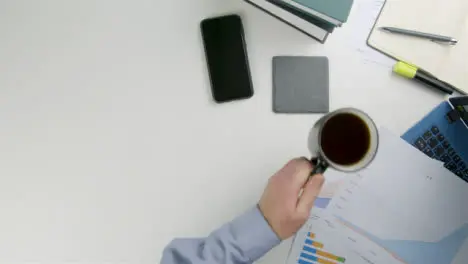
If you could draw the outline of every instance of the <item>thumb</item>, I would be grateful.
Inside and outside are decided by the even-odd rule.
[[[318,174],[313,176],[312,176],[310,180],[306,183],[303,189],[303,192],[299,200],[297,207],[297,211],[301,213],[309,213],[313,206],[316,198],[320,192],[321,189],[325,180],[323,176],[324,175]]]

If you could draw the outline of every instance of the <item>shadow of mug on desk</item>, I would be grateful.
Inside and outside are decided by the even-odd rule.
[[[371,163],[377,153],[378,145],[378,130],[372,119],[366,114],[358,109],[350,108],[343,108],[332,112],[324,116],[315,123],[309,134],[308,143],[308,147],[313,157],[311,162],[315,165],[311,175],[324,173],[329,166],[337,170],[345,172],[352,172],[357,171],[366,167]]]

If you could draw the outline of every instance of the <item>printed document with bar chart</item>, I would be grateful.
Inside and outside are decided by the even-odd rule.
[[[306,227],[303,228],[296,236],[288,259],[288,263],[293,264],[308,264],[312,263],[331,264],[357,263],[359,260],[359,256],[350,249],[346,243],[336,243],[342,240],[343,237],[335,227],[330,218],[322,215],[322,209],[317,209],[310,219]]]
[[[375,160],[367,169],[351,174],[342,174],[340,186],[330,200],[322,200],[317,203],[308,222],[296,236],[288,260],[288,264],[307,264],[314,263],[337,264],[345,263],[372,264],[468,264],[468,184],[452,174],[438,162],[430,159],[396,136],[381,128],[379,152]],[[339,178],[337,173],[333,172],[333,178]]]

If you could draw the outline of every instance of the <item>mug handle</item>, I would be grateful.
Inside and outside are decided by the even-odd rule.
[[[319,157],[315,158],[312,158],[311,161],[314,166],[314,168],[311,173],[310,176],[311,177],[314,175],[318,174],[322,174],[326,171],[329,166],[329,165],[326,161]]]

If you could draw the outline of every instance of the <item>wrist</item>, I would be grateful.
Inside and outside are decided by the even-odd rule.
[[[268,225],[268,226],[271,230],[278,238],[279,240],[283,240],[276,230],[275,229],[271,220],[269,216],[267,214],[266,216],[266,211],[262,206],[260,203],[256,205],[260,213],[265,221]]]
[[[258,206],[256,206],[237,219],[232,223],[231,230],[236,236],[240,247],[252,261],[255,261],[261,257],[281,242],[281,240],[272,229]]]

